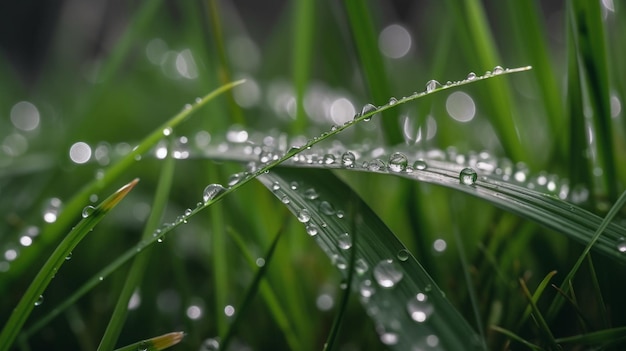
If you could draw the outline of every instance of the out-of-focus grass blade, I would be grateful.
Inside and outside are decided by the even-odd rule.
[[[578,345],[583,344],[589,346],[594,346],[598,347],[602,346],[607,347],[614,343],[618,343],[623,346],[626,339],[626,327],[620,327],[616,328],[608,329],[574,336],[554,339],[558,344],[574,344]]]
[[[114,351],[154,351],[163,350],[168,348],[177,344],[182,340],[184,336],[184,332],[174,332],[155,337],[125,346]]]
[[[143,253],[136,258],[131,267],[117,301],[116,305],[100,343],[98,350],[109,350],[114,347],[124,324],[128,310],[128,303],[133,293],[143,278],[149,260],[152,247],[143,250]],[[175,160],[170,154],[162,164],[159,180],[156,191],[150,214],[144,229],[142,236],[143,240],[149,238],[159,225],[165,209],[170,191],[175,167]]]
[[[16,307],[0,333],[0,351],[8,350],[11,346],[26,320],[32,311],[32,309],[43,301],[43,295],[44,291],[67,257],[78,244],[108,212],[116,206],[131,190],[138,183],[139,179],[135,179],[104,200],[98,207],[86,207],[83,211],[83,219],[72,230],[57,247],[35,277]]]
[[[22,251],[19,257],[13,262],[9,271],[4,273],[5,279],[0,285],[0,294],[9,287],[14,279],[18,279],[33,259],[39,255],[50,244],[55,242],[66,230],[88,201],[91,194],[97,194],[114,181],[140,157],[147,152],[164,137],[164,133],[169,134],[173,128],[210,101],[224,92],[244,82],[240,80],[220,87],[210,93],[194,103],[185,106],[181,111],[142,140],[130,153],[107,169],[102,178],[96,179],[86,185],[69,200],[55,222],[44,227],[36,245],[33,245]]]
[[[386,70],[379,50],[377,37],[371,13],[366,1],[354,1],[346,0],[344,2],[353,37],[355,43],[365,80],[374,100],[373,104],[381,103],[393,96],[389,87],[389,83],[387,79]],[[388,144],[395,145],[403,142],[402,134],[396,111],[390,111],[383,114],[381,122],[383,133]]]
[[[598,153],[593,163],[602,170],[601,180],[603,184],[601,184],[602,196],[607,198],[612,203],[616,198],[618,193],[617,189],[615,161],[613,143],[613,138],[611,130],[610,86],[604,25],[601,12],[601,3],[597,1],[575,0],[571,2],[578,52],[581,60],[580,64],[585,78],[585,90],[589,100],[594,128],[595,151]]]
[[[423,268],[369,207],[359,199],[348,186],[330,172],[322,170],[305,170],[277,168],[257,178],[280,199],[284,202],[285,197],[289,200],[286,206],[305,226],[302,235],[308,233],[346,278],[348,274],[347,270],[354,232],[350,225],[351,219],[346,217],[352,201],[356,203],[356,225],[359,241],[354,248],[356,257],[353,290],[359,297],[366,310],[375,323],[382,342],[393,349],[404,350],[435,345],[443,349],[464,350],[481,349],[482,341],[452,305]],[[292,181],[300,184],[295,190],[291,187]],[[311,192],[304,189],[314,189],[315,196]]]
[[[546,275],[537,288],[534,293],[532,297],[532,301],[536,304],[539,299],[548,285],[551,279],[556,275],[557,271],[551,271]],[[525,322],[529,316],[532,310],[530,304],[524,312],[518,324],[519,329]]]
[[[491,330],[492,329],[503,334],[507,336],[511,339],[516,341],[524,345],[530,349],[533,350],[539,351],[543,351],[544,349],[537,345],[535,345],[529,342],[511,331],[508,330],[497,326],[491,326]]]
[[[532,297],[528,289],[524,280],[520,278],[519,281],[524,295],[527,299],[531,308],[533,313],[534,319],[537,323],[539,329],[547,340],[552,346],[554,350],[558,349],[558,345],[556,344],[555,339],[550,328],[538,307]]]
[[[304,95],[308,86],[311,67],[311,59],[313,50],[316,9],[315,10],[316,0],[300,0],[293,3],[295,16],[292,23],[294,31],[293,39],[293,77],[296,96],[296,120],[294,124],[292,132],[299,134],[304,131],[308,123],[308,117],[305,112],[304,104]]]

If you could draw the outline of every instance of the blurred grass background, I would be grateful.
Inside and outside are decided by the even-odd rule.
[[[33,237],[33,246],[46,241],[36,236],[46,224],[42,216],[53,197],[66,202],[103,167],[197,97],[232,79],[246,78],[248,83],[207,106],[173,132],[195,144],[222,140],[229,131],[254,130],[312,136],[344,122],[368,103],[383,105],[391,98],[424,90],[427,81],[437,79],[441,84],[495,68],[533,65],[532,72],[467,86],[402,106],[340,135],[342,141],[383,147],[403,143],[412,149],[441,149],[462,154],[481,150],[528,165],[529,177],[544,171],[569,179],[570,199],[602,215],[624,189],[626,173],[625,131],[623,112],[626,43],[620,37],[626,26],[623,4],[618,1],[524,1],[271,1],[67,1],[28,1],[0,4],[0,211],[1,289],[0,320],[4,321],[47,255],[33,259],[18,277],[10,273],[27,247],[20,238]],[[223,334],[228,322],[223,310],[226,305],[236,306],[254,274],[229,232],[239,233],[252,255],[262,256],[281,227],[287,228],[266,276],[288,321],[281,323],[262,299],[254,302],[241,325],[232,349],[321,349],[333,318],[333,309],[323,302],[337,300],[339,277],[323,253],[304,236],[302,225],[293,219],[285,221],[284,208],[258,184],[250,184],[180,229],[154,249],[118,345],[177,329],[188,333],[179,349],[198,349],[205,339]],[[412,251],[468,320],[473,321],[471,305],[458,273],[460,264],[453,238],[454,231],[461,232],[478,294],[484,327],[495,323],[532,339],[538,337],[533,327],[515,325],[526,304],[516,279],[523,277],[532,290],[551,270],[567,271],[583,248],[483,201],[435,187],[378,175],[340,173]],[[46,292],[45,300],[29,321],[35,321],[138,239],[147,218],[163,161],[145,157],[125,173],[126,181],[140,176],[141,185],[86,238]],[[55,321],[28,340],[30,348],[95,349],[104,331],[127,272],[121,271],[106,280]],[[178,161],[163,221],[170,221],[200,200],[206,183],[225,183],[242,166],[196,158]],[[585,275],[573,284],[590,330],[624,325],[623,283],[613,277],[625,271],[599,256],[594,262],[610,318],[596,315],[598,300]],[[339,343],[342,349],[384,349],[364,311],[352,300]],[[572,324],[573,309],[568,309],[552,322],[554,335],[567,336],[587,329]],[[93,153],[86,165],[71,161],[68,150],[78,142],[88,143]],[[506,338],[488,330],[489,347],[502,350]],[[121,181],[93,197],[102,199],[125,182]],[[436,242],[448,245],[441,252],[432,246]],[[55,243],[48,243],[41,251],[48,254]],[[194,318],[192,306],[203,312]]]

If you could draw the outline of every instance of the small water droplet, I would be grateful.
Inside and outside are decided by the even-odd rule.
[[[325,154],[323,158],[323,163],[328,165],[330,164],[334,164],[336,159],[334,155],[332,154]]]
[[[90,216],[94,212],[95,208],[95,207],[88,205],[82,211],[82,218],[86,218]]]
[[[337,218],[342,219],[344,216],[344,212],[342,210],[338,210],[336,213]]]
[[[308,188],[308,189],[304,191],[304,196],[306,199],[313,200],[317,199],[319,196],[315,189],[313,188]]]
[[[375,292],[375,288],[370,280],[368,279],[369,280],[364,280],[360,285],[359,287],[360,293],[362,297],[367,298],[371,297]]]
[[[347,151],[342,156],[342,165],[345,167],[354,167],[356,157],[355,159],[355,156],[353,152]]]
[[[407,303],[407,310],[409,314],[413,320],[419,323],[423,322],[433,313],[434,309],[433,305],[427,302],[427,295],[422,293],[418,293],[415,297],[411,298]]]
[[[34,306],[39,306],[43,304],[44,300],[44,299],[43,295],[40,295],[38,299],[34,302]]]
[[[338,247],[343,250],[346,250],[351,248],[352,246],[352,240],[349,234],[347,233],[343,233],[339,235],[338,240]]]
[[[310,222],[306,224],[305,228],[308,235],[313,236],[317,235],[319,231],[317,225],[313,223]]]
[[[367,168],[371,171],[381,171],[385,169],[385,164],[382,160],[378,159],[376,159],[374,160],[368,164]]]
[[[184,110],[190,110],[192,107],[192,105],[190,104],[185,104],[184,106]]]
[[[465,78],[469,81],[475,80],[477,77],[475,73],[474,72],[470,72],[467,76],[467,78]]]
[[[324,214],[330,216],[335,214],[336,212],[332,204],[326,201],[322,201],[319,206],[319,210]]]
[[[66,262],[67,261],[71,260],[73,254],[71,253],[73,252],[69,252],[65,258]]]
[[[241,182],[247,176],[247,172],[241,172],[233,174],[232,174],[229,178],[227,182],[228,186],[232,187],[233,186]]]
[[[290,200],[288,196],[284,195],[281,198],[281,202],[284,204],[289,204],[290,202]]]
[[[204,189],[203,194],[203,200],[205,204],[214,199],[221,194],[227,190],[220,184],[210,184]]]
[[[395,152],[390,156],[388,169],[394,172],[402,172],[406,170],[408,163],[407,157],[403,154],[399,152]]]
[[[367,264],[363,258],[358,258],[355,262],[355,271],[360,275],[366,273],[369,268],[368,264]]]
[[[275,191],[280,190],[281,188],[280,184],[278,182],[274,182],[272,185],[272,190]]]
[[[471,168],[465,168],[460,172],[459,176],[459,179],[462,184],[468,185],[472,185],[476,182],[477,178],[477,173]]]
[[[297,190],[299,186],[298,182],[294,181],[290,183],[290,188],[293,190]]]
[[[220,348],[220,343],[218,338],[208,338],[210,339],[206,339],[202,345],[201,351],[218,351]]]
[[[163,129],[162,134],[165,136],[169,136],[172,132],[172,128],[168,127]]]
[[[374,111],[377,109],[376,106],[373,105],[368,103],[369,104],[364,105],[359,116],[362,116],[369,113]],[[365,117],[364,121],[368,121],[371,120],[372,116],[370,116],[366,118]]]
[[[391,97],[389,100],[388,105],[390,106],[395,105],[398,101],[395,97]]]
[[[408,250],[406,249],[402,249],[398,251],[397,256],[398,260],[403,261],[403,262],[407,260],[410,256],[410,254]]]
[[[504,71],[503,67],[499,66],[495,66],[492,73],[495,75],[503,73]]]
[[[138,345],[137,351],[148,351],[149,346],[147,342],[143,341]]]
[[[427,165],[425,161],[420,159],[421,160],[416,160],[413,165],[413,169],[420,170],[425,170],[427,167]]]
[[[620,253],[626,253],[626,238],[622,237],[617,240],[617,248]]]
[[[379,285],[384,288],[391,288],[395,286],[403,277],[403,273],[396,263],[391,259],[381,261],[374,267],[373,272],[374,277]]]
[[[381,334],[380,335],[380,339],[383,344],[388,345],[395,345],[398,343],[399,339],[398,335],[396,333],[390,332],[385,332]]]
[[[306,209],[302,209],[297,213],[297,217],[300,222],[305,223],[309,222],[311,218],[310,212]]]
[[[433,92],[436,89],[442,85],[436,80],[431,80],[427,82],[426,87],[426,92],[429,93]]]

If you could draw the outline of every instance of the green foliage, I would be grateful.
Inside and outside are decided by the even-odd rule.
[[[10,55],[0,55],[0,250],[0,350],[42,348],[104,350],[158,350],[171,347],[182,350],[292,349],[297,350],[386,349],[407,350],[624,348],[626,317],[623,276],[626,259],[626,171],[623,62],[626,47],[619,34],[626,25],[624,6],[616,1],[570,1],[564,7],[535,1],[503,1],[497,5],[476,0],[421,3],[357,1],[293,1],[277,11],[269,4],[230,2],[166,2],[153,0],[118,10],[89,43],[89,28],[79,32],[72,10],[60,18],[44,66],[24,73]],[[102,48],[93,57],[85,46]],[[120,191],[115,187],[139,177]]]

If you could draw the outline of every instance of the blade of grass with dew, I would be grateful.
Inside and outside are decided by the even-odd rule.
[[[8,350],[11,346],[35,306],[41,304],[44,291],[57,272],[65,261],[67,257],[78,244],[94,227],[99,222],[131,191],[134,186],[138,183],[139,179],[135,179],[101,202],[99,206],[95,207],[86,207],[83,212],[83,218],[70,232],[57,247],[37,274],[13,311],[7,322],[0,333],[0,351]]]
[[[532,350],[541,351],[545,350],[543,348],[537,345],[531,343],[516,334],[509,330],[496,326],[491,326],[491,329],[503,334],[507,336],[511,339],[516,341],[522,344]]]
[[[381,341],[391,348],[401,350],[422,346],[428,342],[436,344],[445,349],[481,349],[482,343],[476,334],[420,265],[396,237],[352,190],[329,171],[278,168],[257,178],[279,198],[286,196],[290,201],[286,206],[306,226],[305,230],[327,255],[345,278],[351,248],[353,244],[349,218],[345,218],[353,200],[358,211],[355,215],[359,242],[354,248],[356,257],[355,268],[356,272],[353,291],[358,294],[363,304],[379,327]],[[319,196],[314,201],[306,197],[302,190],[293,190],[289,185],[295,181],[302,185],[297,189],[313,188]],[[276,183],[280,185],[280,190],[273,190]]]
[[[5,278],[0,283],[0,294],[10,287],[15,279],[18,279],[34,258],[38,257],[47,246],[59,239],[66,229],[69,228],[76,215],[80,213],[92,194],[97,194],[113,182],[136,161],[136,158],[142,156],[164,137],[164,130],[168,134],[178,125],[203,106],[224,92],[244,82],[237,81],[218,88],[193,104],[187,106],[181,111],[142,140],[131,152],[107,169],[102,177],[87,184],[72,197],[65,205],[64,210],[60,213],[55,222],[44,227],[36,245],[31,245],[27,250],[23,250],[19,257],[13,262],[9,271],[4,274]]]
[[[308,119],[305,110],[304,96],[308,85],[311,68],[311,59],[313,50],[315,21],[316,13],[316,0],[301,0],[293,3],[295,15],[292,22],[293,30],[293,48],[292,59],[293,65],[292,69],[296,98],[296,118],[292,132],[296,134],[302,133],[306,128]]]
[[[152,247],[150,247],[140,255],[136,257],[129,271],[106,329],[97,350],[111,350],[115,345],[125,322],[128,309],[128,304],[131,297],[134,292],[141,283],[149,261]],[[149,238],[156,229],[160,223],[164,213],[171,187],[175,166],[175,160],[171,155],[171,147],[167,156],[162,165],[159,175],[159,179],[155,195],[149,216],[142,235],[143,240]]]
[[[343,1],[351,28],[353,38],[356,45],[360,66],[363,70],[364,77],[375,104],[384,101],[392,96],[386,73],[386,69],[379,51],[376,32],[372,17],[366,1],[348,1]],[[402,133],[398,119],[398,115],[394,110],[383,114],[381,125],[387,144],[393,145],[403,143]]]
[[[564,279],[561,288],[566,294],[569,286],[567,283],[573,279],[586,257],[590,253],[591,249],[599,243],[600,239],[606,236],[605,229],[606,231],[613,219],[622,208],[626,202],[626,192],[625,190],[611,208],[606,217],[602,221],[593,235],[587,243],[587,245],[570,271]],[[563,302],[561,295],[556,295],[549,308],[547,314],[548,319],[551,320],[555,317]],[[617,247],[614,247],[614,251],[623,257],[624,255],[624,246],[626,243],[622,235],[617,240]],[[625,232],[622,230],[621,235]]]
[[[537,327],[547,340],[545,341],[551,344],[553,349],[558,349],[558,345],[556,344],[554,336],[550,328],[538,307],[532,297],[524,280],[520,277],[519,282],[523,293],[526,298],[527,299],[532,311],[534,319],[537,323]]]
[[[163,350],[173,346],[181,342],[185,334],[182,332],[172,332],[159,336],[155,337],[135,343],[117,349],[114,351],[154,351]]]
[[[241,302],[238,307],[234,318],[225,333],[221,336],[220,348],[227,350],[230,342],[240,323],[244,314],[248,309],[253,299],[256,295],[259,289],[260,284],[262,280],[266,275],[269,265],[272,260],[277,245],[284,232],[285,228],[281,227],[276,234],[267,252],[264,256],[265,260],[264,264],[257,270],[252,281],[248,287]],[[243,242],[240,237],[237,241],[238,245],[242,251],[247,251]]]
[[[603,192],[602,197],[606,197],[609,202],[614,202],[618,193],[617,188],[613,138],[611,131],[610,86],[604,25],[602,18],[600,2],[583,0],[574,0],[571,7],[575,21],[577,46],[586,85],[585,87],[592,113],[592,118],[594,129],[595,150],[597,154],[594,168],[599,167],[602,171],[601,177],[602,183],[601,188]]]

